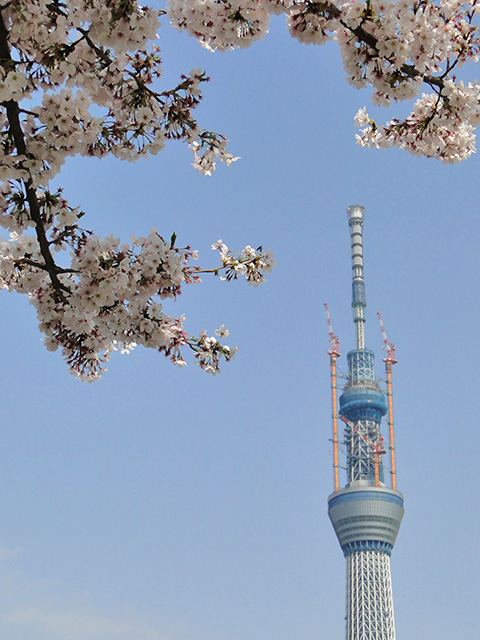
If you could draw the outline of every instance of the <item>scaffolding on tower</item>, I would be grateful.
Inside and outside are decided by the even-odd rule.
[[[360,422],[356,425],[352,422],[343,416],[339,418],[352,430],[356,432],[361,440],[370,448],[374,466],[375,487],[380,487],[380,455],[387,454],[383,444],[385,439],[380,434],[377,442],[375,442],[364,433],[361,430]],[[369,455],[367,448],[367,456]]]

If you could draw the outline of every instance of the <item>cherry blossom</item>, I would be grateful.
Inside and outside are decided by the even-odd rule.
[[[161,12],[138,6],[134,0],[15,0],[0,0],[0,122],[2,141],[0,153],[0,223],[8,237],[0,240],[0,288],[26,294],[35,308],[46,348],[53,351],[60,349],[73,374],[85,380],[96,380],[103,372],[113,350],[128,353],[138,345],[158,350],[180,367],[186,365],[185,353],[190,350],[200,367],[211,374],[220,371],[220,361],[232,360],[237,348],[222,344],[229,332],[222,326],[212,338],[203,330],[198,337],[190,336],[184,328],[184,316],[173,318],[163,309],[166,301],[177,298],[186,284],[198,284],[202,273],[213,273],[229,280],[242,274],[250,284],[258,284],[274,263],[269,252],[242,252],[237,256],[227,250],[221,266],[207,270],[193,264],[199,253],[189,247],[177,247],[175,234],[167,241],[154,229],[146,238],[131,237],[129,244],[111,235],[103,239],[81,225],[84,213],[79,207],[71,206],[61,190],[54,192],[48,187],[68,157],[75,155],[101,157],[110,155],[129,161],[160,152],[169,138],[184,141],[192,148],[195,169],[209,176],[221,161],[228,165],[236,160],[227,150],[225,136],[201,129],[192,115],[201,98],[201,86],[209,79],[199,68],[182,75],[174,89],[162,89],[160,55],[156,38]]]
[[[475,152],[475,129],[479,123],[480,87],[475,83],[464,84],[454,76],[465,62],[477,62],[480,50],[480,38],[476,19],[479,5],[478,1],[438,0],[399,1],[385,0],[341,0],[337,2],[305,0],[167,0],[168,15],[173,26],[196,37],[203,46],[213,51],[248,46],[268,33],[270,15],[285,14],[290,35],[303,43],[321,45],[333,40],[338,44],[349,83],[356,88],[372,87],[372,104],[386,108],[393,102],[414,100],[411,114],[405,118],[393,118],[384,125],[379,125],[370,117],[357,116],[355,120],[363,128],[357,138],[359,145],[382,148],[396,146],[417,155],[432,157],[451,163],[463,160]],[[432,93],[422,93],[425,85]]]
[[[248,246],[235,253],[220,239],[211,246],[219,255],[220,265],[208,268],[194,264],[199,254],[188,246],[178,247],[175,234],[168,241],[154,229],[146,238],[131,238],[128,244],[112,235],[102,239],[83,226],[85,211],[70,204],[61,190],[53,191],[49,186],[68,158],[76,155],[100,158],[110,155],[131,162],[160,152],[168,139],[187,143],[193,155],[193,167],[203,175],[211,175],[221,161],[228,166],[239,159],[229,152],[224,134],[202,129],[193,115],[208,75],[200,68],[182,74],[173,88],[163,87],[158,31],[162,16],[177,29],[187,31],[211,52],[247,47],[267,35],[272,14],[284,14],[290,35],[305,44],[321,45],[330,40],[338,44],[349,84],[358,89],[369,88],[374,109],[390,107],[401,101],[411,102],[411,113],[403,118],[390,117],[385,124],[378,124],[362,106],[355,117],[359,145],[384,149],[395,146],[414,154],[457,163],[475,152],[475,130],[480,121],[480,85],[457,77],[463,64],[479,60],[478,1],[438,0],[337,0],[166,0],[165,10],[156,11],[133,0],[0,0],[0,225],[6,232],[0,243],[0,288],[26,294],[35,308],[48,350],[61,350],[73,374],[90,381],[101,375],[113,350],[126,353],[140,345],[160,351],[179,367],[185,367],[187,351],[205,372],[218,373],[221,361],[230,361],[237,350],[221,343],[229,334],[223,325],[210,337],[204,330],[195,338],[186,333],[184,317],[172,318],[163,306],[181,294],[183,286],[199,283],[202,274],[213,274],[226,281],[245,278],[252,287],[262,283],[275,264],[272,253]]]

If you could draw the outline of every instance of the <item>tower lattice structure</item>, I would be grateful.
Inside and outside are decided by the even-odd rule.
[[[373,351],[366,348],[364,331],[366,302],[363,269],[363,241],[364,207],[354,204],[347,209],[352,251],[352,296],[353,318],[356,329],[356,348],[348,353],[348,380],[339,399],[339,408],[336,401],[336,360],[340,355],[338,349],[339,341],[333,334],[329,315],[327,310],[332,348],[329,352],[332,372],[334,465],[335,489],[328,499],[328,513],[346,560],[346,640],[395,640],[395,629],[390,566],[390,558],[397,536],[404,511],[402,494],[396,490],[391,385],[391,364],[397,362],[393,359],[394,347],[384,340],[390,351],[385,359],[387,374],[388,423],[390,428],[390,449],[392,487],[386,487],[383,459],[385,453],[381,431],[381,421],[387,412],[385,397],[375,376]],[[338,439],[337,422],[339,418],[345,423],[343,443],[346,447],[346,486],[339,489]]]

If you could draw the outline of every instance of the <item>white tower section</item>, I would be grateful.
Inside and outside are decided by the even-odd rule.
[[[329,496],[329,515],[346,560],[346,640],[395,640],[394,612],[390,566],[390,556],[395,543],[404,511],[402,494],[389,488],[364,485],[363,481],[359,481],[359,486],[340,489]]]
[[[347,599],[347,622],[346,637],[350,640],[360,640],[395,639],[394,617],[390,567],[390,557],[384,553],[375,551],[363,551],[347,556],[347,574],[346,581]]]

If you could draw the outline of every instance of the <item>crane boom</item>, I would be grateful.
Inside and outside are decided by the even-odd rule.
[[[324,303],[329,333],[329,340],[331,347],[331,351],[328,352],[329,355],[334,355],[338,358],[340,356],[339,349],[340,340],[334,335],[333,330],[331,319],[327,303]]]
[[[390,442],[391,473],[392,483],[392,488],[396,490],[396,477],[395,454],[394,431],[393,408],[392,379],[392,365],[397,363],[395,356],[395,346],[391,343],[389,343],[381,316],[379,312],[377,312],[383,337],[384,344],[383,348],[386,353],[386,358],[382,359],[385,363],[387,382],[388,414],[388,418]]]
[[[398,363],[395,359],[395,353],[396,347],[391,343],[389,343],[386,332],[380,312],[377,312],[382,334],[384,344],[383,349],[387,355],[385,362],[389,362],[392,364]]]
[[[334,334],[327,303],[324,303],[329,331],[329,341],[332,348],[327,352],[330,357],[331,373],[332,407],[333,439],[334,465],[334,481],[335,491],[337,491],[339,487],[339,476],[338,471],[339,467],[338,458],[338,434],[337,421],[338,417],[337,408],[337,403],[336,364],[337,358],[340,357],[339,346],[340,341]]]

